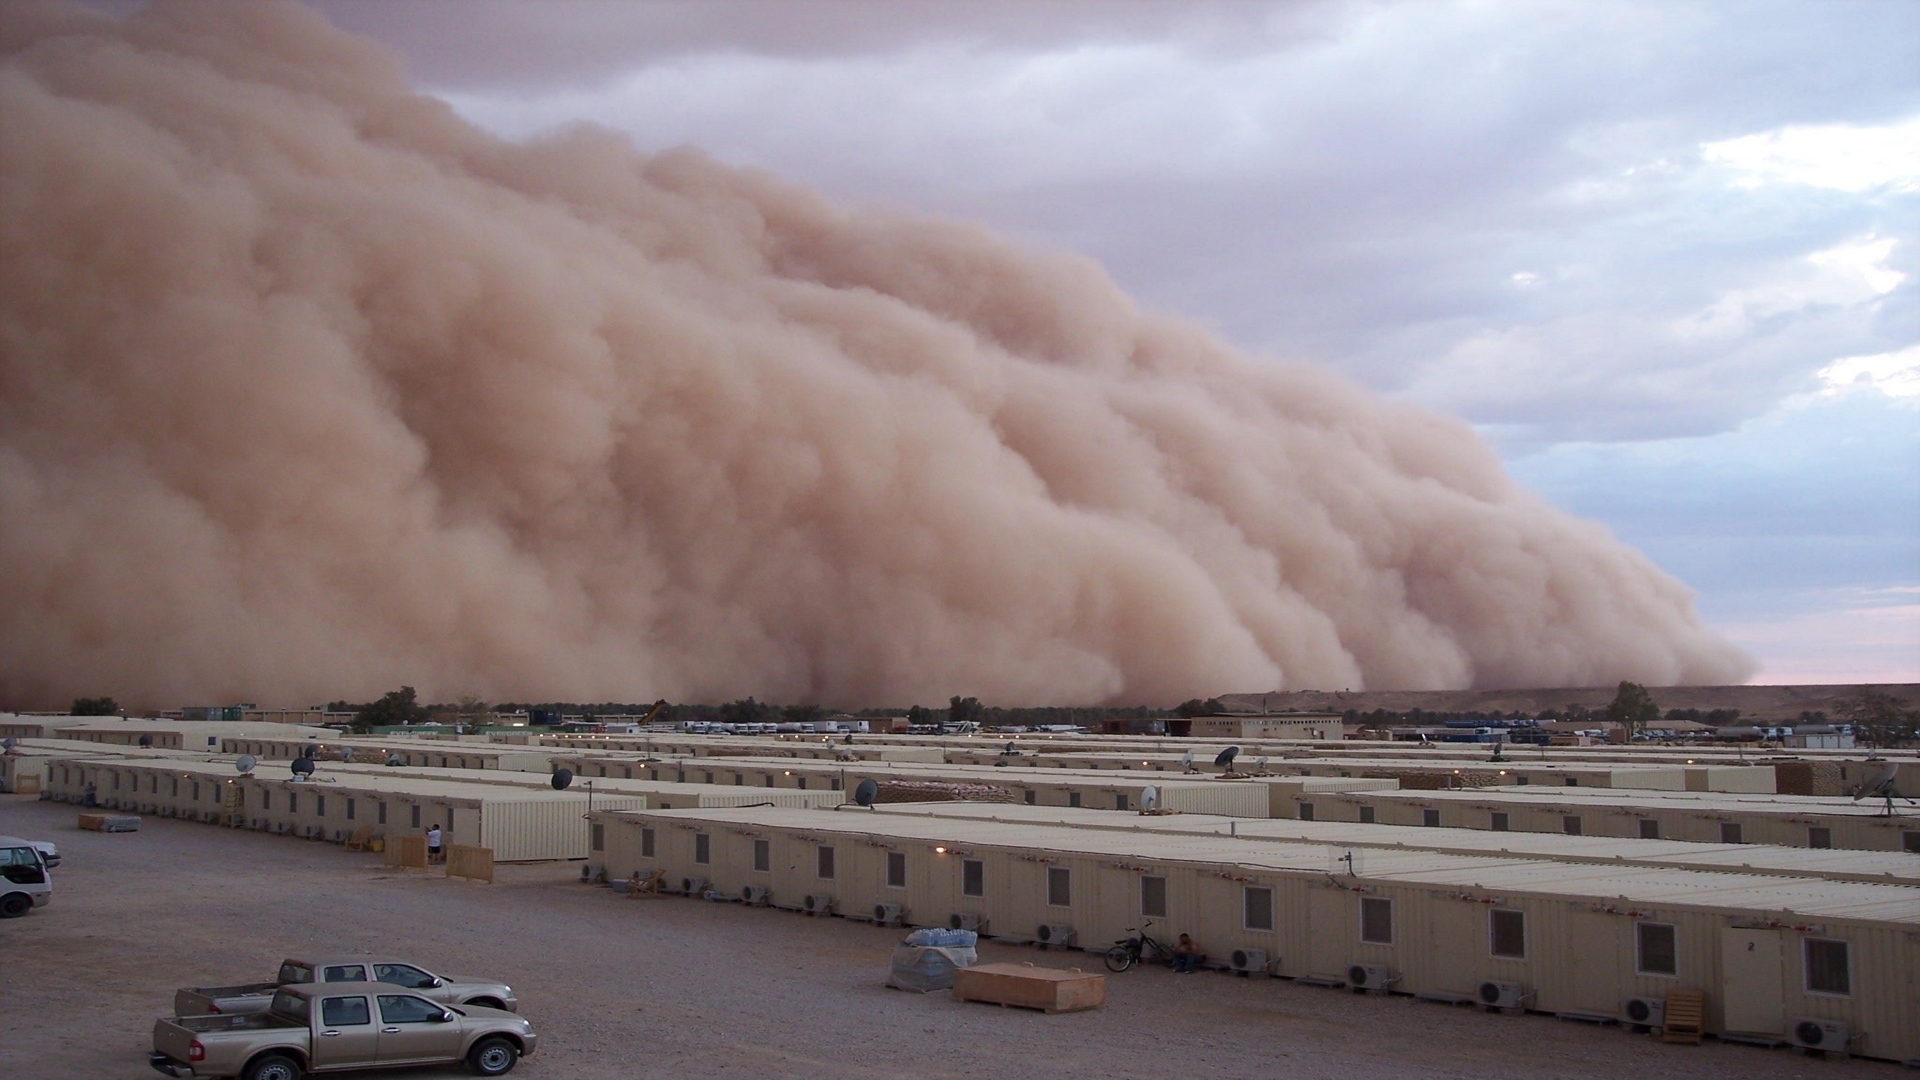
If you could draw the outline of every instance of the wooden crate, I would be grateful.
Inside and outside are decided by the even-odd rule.
[[[997,963],[956,970],[953,994],[956,999],[1036,1009],[1050,1013],[1098,1008],[1105,1003],[1105,975],[1082,972],[1079,968],[1064,970],[1037,967],[1032,964]]]

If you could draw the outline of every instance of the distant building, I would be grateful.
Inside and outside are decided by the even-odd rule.
[[[1248,715],[1224,714],[1166,720],[1169,735],[1214,740],[1245,740],[1264,739],[1338,741],[1344,737],[1343,716],[1337,713],[1286,713],[1282,714]]]

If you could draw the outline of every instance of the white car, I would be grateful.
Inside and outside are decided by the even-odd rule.
[[[14,837],[0,836],[0,918],[13,918],[23,916],[34,907],[43,906],[50,902],[52,887],[44,858],[32,842]]]

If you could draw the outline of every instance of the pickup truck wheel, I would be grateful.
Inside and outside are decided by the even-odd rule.
[[[28,913],[32,906],[32,899],[25,893],[10,893],[0,899],[0,917],[9,918],[15,918],[20,917]]]
[[[269,1054],[255,1060],[247,1068],[244,1074],[244,1080],[302,1080],[305,1074],[295,1060],[280,1054]]]
[[[499,1076],[510,1072],[517,1063],[518,1051],[512,1042],[504,1038],[490,1037],[477,1042],[471,1049],[467,1057],[467,1063],[474,1073],[484,1076]]]

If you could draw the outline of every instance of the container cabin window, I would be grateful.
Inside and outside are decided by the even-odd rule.
[[[641,857],[650,859],[655,857],[656,851],[656,839],[655,830],[651,828],[642,828],[641,833]]]
[[[356,819],[356,800],[352,798],[347,798],[345,805],[345,818],[350,821]]]
[[[715,781],[715,774],[709,770],[704,773],[705,778],[704,782],[708,784],[713,784]]]
[[[1071,874],[1068,868],[1050,866],[1047,870],[1047,902],[1049,906],[1062,907],[1071,907]]]
[[[1274,927],[1273,902],[1273,892],[1272,888],[1248,886],[1243,889],[1243,925],[1245,929],[1253,931],[1271,931]]]
[[[322,817],[326,817],[326,804],[324,796],[316,796],[316,816]]]
[[[770,788],[775,787],[775,781],[774,777],[771,773],[765,774],[765,786]]]
[[[597,822],[590,825],[590,847],[592,851],[600,852],[605,850],[605,825]]]
[[[744,786],[744,774],[736,773],[733,776],[733,784],[736,786]]]
[[[411,827],[416,829],[421,826],[421,807],[417,804],[411,805]]]
[[[1305,821],[1315,821],[1315,811],[1314,804],[1307,802],[1299,803],[1298,812],[1298,819]]]
[[[824,880],[831,880],[835,878],[835,849],[831,846],[822,845],[817,850],[817,878]]]
[[[1564,778],[1564,785],[1570,787],[1579,786],[1579,779],[1575,776],[1568,776]]]
[[[1913,854],[1920,854],[1920,831],[1904,831],[1903,836],[1903,844],[1905,852]]]
[[[1809,827],[1808,832],[1808,848],[1830,849],[1832,846],[1831,829],[1827,827]]]
[[[1437,809],[1426,809],[1422,811],[1422,825],[1425,827],[1440,827],[1440,811]]]
[[[1493,812],[1490,817],[1490,831],[1510,831],[1510,818],[1507,812]]]
[[[1806,988],[1809,993],[1851,997],[1850,948],[1847,941],[1809,938],[1805,940],[1805,976]]]
[[[984,897],[984,861],[967,859],[962,861],[962,895],[976,897]]]
[[[298,797],[297,793],[290,792],[288,795],[288,813],[298,813]]]
[[[1510,910],[1494,910],[1489,913],[1490,919],[1490,951],[1492,956],[1509,959],[1526,959],[1525,917],[1523,912]]]
[[[1069,792],[1069,800],[1068,805],[1075,808],[1080,807],[1082,803],[1081,793],[1077,791]]]
[[[1724,844],[1742,844],[1742,827],[1740,823],[1734,822],[1721,822],[1720,827],[1720,842]]]
[[[1037,793],[1031,789],[1024,790],[1024,800],[1027,805],[1036,805]]]
[[[1639,819],[1639,834],[1641,839],[1661,839],[1660,822],[1655,819]]]
[[[904,852],[886,852],[886,883],[889,888],[907,888],[907,857]]]
[[[709,834],[703,833],[697,833],[694,838],[694,863],[699,864],[711,864],[711,838]]]
[[[1115,794],[1115,809],[1123,811],[1129,809],[1129,803],[1127,794],[1123,792]]]
[[[1363,805],[1358,808],[1359,812],[1359,821],[1362,823],[1375,823],[1375,808],[1370,805]]]
[[[261,806],[262,810],[271,809],[271,792],[268,790],[261,790]]]
[[[753,841],[753,870],[757,872],[770,872],[770,839],[758,838]]]
[[[1563,832],[1567,835],[1582,836],[1582,819],[1576,815],[1564,815],[1563,820]]]
[[[1664,976],[1671,977],[1677,976],[1677,931],[1674,925],[1642,922],[1637,924],[1637,972],[1642,975]]]
[[[1167,878],[1144,875],[1141,879],[1141,913],[1143,917],[1162,918],[1167,917]]]
[[[1392,899],[1377,897],[1361,897],[1360,902],[1360,938],[1362,942],[1372,944],[1391,945],[1393,941]]]
[[[377,814],[377,819],[376,823],[383,826],[387,824],[387,805],[384,800],[377,802],[376,806]]]

